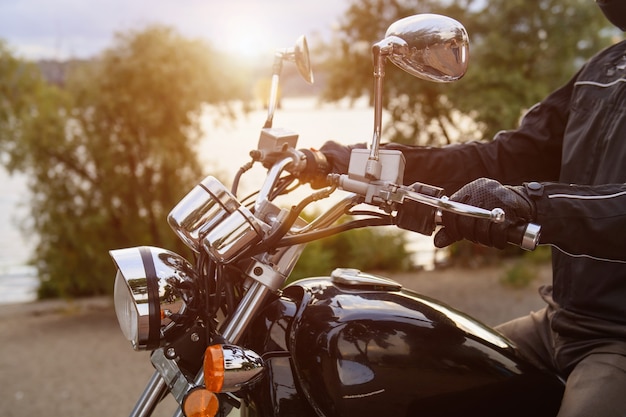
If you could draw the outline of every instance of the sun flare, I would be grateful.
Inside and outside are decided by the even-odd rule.
[[[282,45],[273,45],[274,40],[271,28],[269,28],[258,19],[256,19],[251,16],[240,16],[230,23],[224,34],[218,46],[220,48],[244,58],[250,58],[271,52]]]

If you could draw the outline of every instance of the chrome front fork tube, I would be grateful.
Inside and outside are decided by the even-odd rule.
[[[129,417],[149,417],[153,412],[160,401],[166,394],[168,389],[166,383],[158,372],[155,371],[131,413]]]

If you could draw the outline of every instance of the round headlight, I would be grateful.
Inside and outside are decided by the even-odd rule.
[[[114,296],[115,310],[120,327],[125,337],[134,344],[139,340],[139,318],[138,307],[134,300],[131,292],[124,277],[118,269],[115,280],[114,291]]]
[[[115,282],[114,294],[115,310],[122,332],[136,350],[150,350],[159,347],[164,339],[180,325],[189,306],[195,298],[196,275],[191,264],[181,256],[164,249],[146,246],[109,251],[118,269]]]

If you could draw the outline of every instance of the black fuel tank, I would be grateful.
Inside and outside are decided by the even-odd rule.
[[[265,394],[272,396],[272,415],[291,415],[290,409],[300,415],[351,416],[503,416],[556,416],[564,385],[556,376],[539,370],[524,361],[508,341],[492,330],[467,316],[436,301],[402,288],[397,283],[353,270],[336,270],[331,278],[313,278],[299,281],[285,289],[284,296],[271,305],[257,321],[255,326],[254,349],[286,353],[279,359],[269,362],[269,379]]]

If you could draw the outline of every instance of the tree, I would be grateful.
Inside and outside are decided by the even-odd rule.
[[[224,83],[221,76],[226,70],[215,64],[223,62],[209,46],[199,41],[184,39],[169,27],[155,26],[117,35],[114,46],[96,59],[77,66],[70,72],[63,88],[47,85],[36,75],[23,81],[33,87],[17,91],[17,97],[9,97],[11,114],[4,117],[3,134],[0,142],[10,168],[29,173],[32,196],[30,230],[39,236],[33,260],[41,280],[40,296],[80,296],[111,293],[114,269],[107,252],[115,248],[140,245],[154,245],[182,252],[186,250],[169,229],[165,219],[168,212],[184,194],[202,178],[202,169],[194,148],[201,134],[199,120],[203,103],[225,103],[234,87]],[[18,64],[23,68],[34,71],[31,65]],[[16,62],[3,56],[1,62]]]
[[[454,91],[450,95],[456,107],[479,123],[483,138],[491,139],[499,130],[515,128],[524,111],[566,82],[589,57],[610,43],[613,31],[597,6],[592,2],[581,0],[543,0],[531,3],[521,0],[489,0],[487,5],[468,16],[467,28],[472,39],[470,68],[463,82],[453,86]]]
[[[608,24],[597,7],[591,2],[583,0],[542,0],[530,3],[522,0],[449,0],[419,0],[415,1],[355,0],[349,7],[330,48],[331,54],[325,67],[329,73],[329,82],[324,96],[331,101],[345,96],[356,97],[373,92],[371,45],[383,37],[387,27],[397,19],[419,13],[439,13],[459,20],[467,28],[471,41],[469,70],[465,77],[455,84],[435,84],[413,78],[388,63],[386,73],[384,103],[392,118],[385,131],[388,140],[406,143],[439,145],[470,139],[491,138],[499,129],[515,127],[522,112],[564,82],[586,58],[609,42]]]
[[[19,167],[24,159],[23,150],[18,145],[23,133],[36,118],[42,116],[42,112],[46,109],[46,99],[55,94],[54,89],[48,88],[37,67],[32,63],[24,62],[17,58],[6,44],[0,39],[0,155],[8,170],[12,171]],[[35,104],[40,103],[39,109]]]

